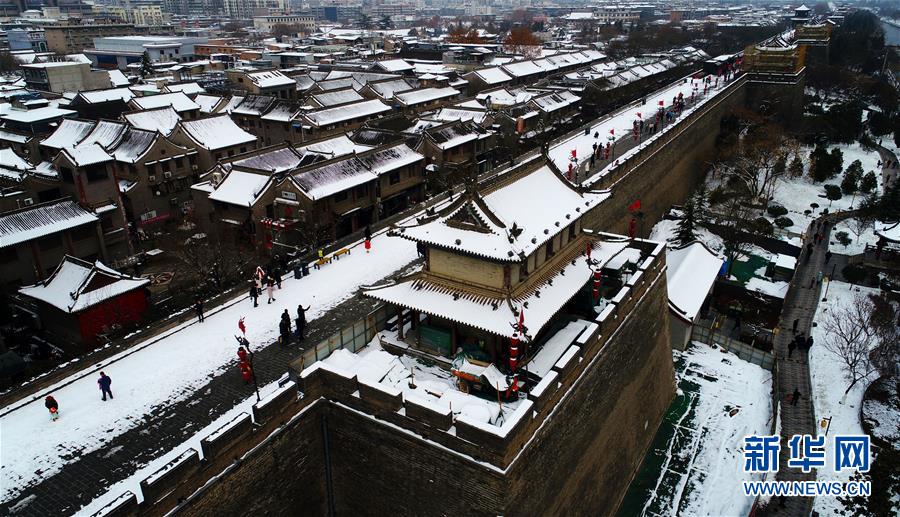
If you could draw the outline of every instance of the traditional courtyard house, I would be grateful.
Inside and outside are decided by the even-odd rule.
[[[591,320],[598,314],[594,307],[604,303],[599,296],[589,296],[595,271],[613,256],[629,246],[622,238],[611,244],[597,243],[597,238],[582,227],[585,216],[610,196],[608,192],[582,191],[563,180],[546,165],[523,170],[480,193],[471,186],[449,205],[411,225],[398,227],[393,234],[416,242],[425,249],[425,265],[421,271],[391,284],[365,290],[364,295],[398,306],[401,322],[413,322],[408,335],[401,331],[398,338],[411,345],[451,359],[461,350],[470,357],[488,362],[510,373],[510,339],[518,339],[525,349],[511,357],[546,375],[549,369],[535,363],[548,337],[567,324],[568,318],[556,319],[557,312],[564,311],[584,320]],[[535,192],[540,192],[543,201],[539,210],[526,200],[533,198]],[[560,349],[548,363],[551,367],[562,353]],[[585,249],[593,247],[591,259],[585,258]]]
[[[313,111],[300,115],[300,122],[307,138],[317,138],[347,131],[361,125],[368,120],[382,116],[391,111],[390,107],[377,100],[368,100],[337,107]]]
[[[147,131],[155,131],[160,133],[165,136],[169,136],[172,132],[181,118],[175,110],[170,106],[167,106],[159,108],[129,113],[124,114],[122,117],[131,127]]]
[[[128,225],[120,194],[118,181],[115,175],[115,169],[111,166],[114,159],[98,142],[93,141],[72,147],[63,148],[51,162],[53,166],[59,173],[61,191],[75,198],[80,205],[95,212],[100,218],[100,226],[103,233],[103,240],[110,256],[116,258],[124,257],[132,252],[132,246],[128,229]]]
[[[39,166],[33,166],[11,148],[0,149],[0,212],[4,212],[27,207],[40,203],[59,199],[63,196],[60,188],[58,174],[51,168],[47,167],[48,163],[43,161]]]
[[[240,153],[244,153],[257,147],[257,137],[243,130],[234,123],[230,116],[224,114],[207,118],[180,122],[172,132],[170,139],[177,144],[198,151],[197,159],[198,171],[209,171],[217,161]]]
[[[165,85],[163,89],[166,93],[181,92],[193,99],[200,94],[207,92],[203,87],[196,82],[184,82],[175,84],[171,83]]]
[[[176,144],[159,131],[154,131],[129,127],[109,153],[115,159],[110,165],[116,175],[126,215],[139,234],[150,226],[166,221],[179,221],[192,207],[190,186],[199,178],[198,153],[193,149]]]
[[[294,102],[279,100],[264,114],[259,118],[262,125],[262,130],[259,134],[263,136],[266,145],[270,145],[281,142],[300,142],[302,135],[302,128],[299,122],[296,126],[292,123],[298,116],[300,109]]]
[[[58,154],[61,149],[68,147],[73,147],[83,140],[94,128],[97,122],[77,119],[63,119],[54,132],[40,141],[39,146],[40,158],[43,160],[51,160]]]
[[[246,131],[259,135],[263,135],[261,117],[276,103],[276,98],[268,95],[246,95],[240,103],[233,107],[230,112],[232,118],[236,124]]]
[[[400,74],[412,74],[415,68],[412,64],[402,59],[388,59],[376,61],[373,69],[389,73]]]
[[[425,156],[428,165],[433,165],[429,174],[429,188],[438,191],[444,190],[448,185],[460,183],[470,175],[483,173],[493,168],[494,133],[471,123],[459,122],[450,122],[437,125],[423,130],[417,145],[416,150]],[[438,175],[432,178],[432,174]]]
[[[696,241],[675,250],[668,251],[666,255],[669,316],[671,340],[672,347],[683,350],[691,338],[694,324],[698,321],[708,305],[708,299],[725,260],[706,247],[703,243]]]
[[[39,141],[33,134],[20,132],[4,128],[0,128],[0,145],[15,151],[18,155],[28,157],[34,156],[39,159],[38,145]]]
[[[351,76],[335,79],[331,79],[317,82],[314,87],[309,90],[310,94],[330,91],[348,88],[359,90],[364,86],[364,82],[357,80],[356,77]]]
[[[398,93],[394,95],[394,102],[404,110],[408,112],[417,112],[437,108],[450,102],[459,97],[460,91],[450,87],[444,87],[442,88],[426,88],[413,90],[402,93]]]
[[[457,121],[464,122],[470,122],[484,128],[488,128],[492,126],[494,120],[494,116],[483,110],[479,110],[466,108],[466,109],[451,107],[444,107],[429,117],[430,119],[442,122],[453,122]]]
[[[205,176],[205,180],[190,187],[195,198],[195,207],[196,219],[201,229],[215,240],[227,245],[236,244],[245,248],[261,248],[264,243],[262,233],[257,223],[269,215],[266,211],[265,197],[271,185],[276,179],[269,170],[238,170],[229,165],[218,164]]]
[[[541,95],[536,95],[528,101],[527,105],[540,113],[539,117],[545,126],[568,123],[579,114],[581,98],[565,90],[561,90]]]
[[[532,83],[544,75],[546,71],[534,63],[534,61],[527,60],[510,63],[502,66],[501,69],[508,75],[512,77],[510,84],[528,84]]]
[[[72,200],[65,199],[29,206],[0,214],[0,278],[4,286],[17,286],[29,284],[47,277],[66,254],[90,260],[106,257],[99,217],[94,213],[83,208]]]
[[[149,279],[131,277],[111,269],[98,260],[90,262],[66,255],[49,277],[34,285],[20,288],[19,292],[33,305],[44,329],[68,341],[88,345],[96,344],[102,335],[141,322],[149,309]]]
[[[127,87],[79,92],[70,102],[68,107],[77,111],[79,117],[87,119],[95,119],[106,118],[113,119],[117,118],[124,112],[129,110],[128,103],[135,97],[135,93]]]
[[[200,106],[182,92],[176,92],[140,97],[136,97],[130,101],[129,105],[132,109],[137,111],[153,109],[169,106],[178,113],[183,120],[189,120],[196,119],[200,110]]]

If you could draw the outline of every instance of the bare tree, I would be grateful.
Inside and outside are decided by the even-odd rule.
[[[871,320],[877,341],[870,358],[878,372],[883,376],[891,376],[896,375],[900,369],[900,304],[891,301],[884,292],[868,296],[872,306],[872,313]]]
[[[878,343],[876,330],[872,320],[873,304],[865,295],[857,294],[849,301],[845,301],[833,307],[825,316],[823,327],[825,331],[824,345],[826,349],[835,354],[841,361],[843,370],[850,382],[844,393],[845,396],[858,382],[863,381],[877,371],[875,363],[871,360],[873,349]]]

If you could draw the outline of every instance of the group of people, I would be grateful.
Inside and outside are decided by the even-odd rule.
[[[884,162],[883,162],[879,160],[878,162],[878,166],[883,168],[886,169],[895,169],[900,168],[900,164],[899,166],[897,160],[888,160]]]
[[[98,387],[101,392],[101,401],[107,401],[107,395],[111,401],[114,398],[111,390],[112,379],[102,371],[98,374],[100,375],[97,381]],[[59,404],[53,395],[47,395],[45,398],[45,406],[48,410],[52,421],[56,421],[59,417]]]
[[[285,346],[290,343],[292,334],[291,329],[291,318],[288,309],[284,309],[279,325],[280,334],[279,343]],[[300,303],[297,308],[297,318],[294,320],[296,325],[296,330],[294,334],[298,337],[298,342],[303,341],[305,332],[306,322],[306,312],[310,307],[304,307]]]
[[[277,266],[272,268],[268,274],[258,266],[251,280],[251,285],[249,295],[253,301],[254,307],[258,307],[258,299],[261,295],[264,288],[268,298],[267,303],[270,304],[275,301],[274,294],[275,289],[281,289],[282,279],[282,275],[280,270]]]
[[[802,332],[795,336],[795,337],[788,345],[788,358],[791,358],[794,351],[796,348],[802,352],[807,352],[813,347],[813,336],[811,335],[807,336]]]

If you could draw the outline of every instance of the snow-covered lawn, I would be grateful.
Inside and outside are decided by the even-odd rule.
[[[864,252],[866,245],[875,245],[877,241],[877,237],[875,236],[874,225],[867,225],[862,231],[860,235],[854,233],[860,229],[855,227],[856,218],[851,218],[837,223],[832,230],[828,249],[833,253],[849,255],[856,255]],[[846,246],[842,245],[836,238],[836,234],[841,231],[846,232],[851,242]]]
[[[684,412],[675,424],[675,431],[667,443],[661,472],[644,505],[641,515],[747,515],[754,500],[742,495],[741,482],[751,479],[743,470],[742,450],[744,437],[749,435],[770,434],[773,413],[771,401],[771,373],[734,355],[694,341],[685,352],[674,352],[676,361],[684,365],[677,372],[679,386],[678,397],[688,398]]]
[[[838,304],[850,302],[856,293],[875,294],[878,290],[842,282],[833,281],[828,289],[826,302],[819,302],[814,321],[818,324],[812,330],[815,346],[810,350],[809,363],[813,392],[812,396],[816,418],[820,421],[824,418],[832,417],[829,432],[829,438],[839,434],[863,434],[860,418],[860,409],[867,382],[859,382],[845,397],[844,392],[849,384],[842,369],[839,357],[825,348],[826,333],[823,327],[824,315]],[[846,482],[850,477],[851,471],[833,472],[833,455],[827,454],[827,466],[817,470],[817,481],[835,481]],[[820,497],[815,499],[814,508],[822,516],[842,515],[843,505],[835,498]]]
[[[58,383],[53,393],[60,406],[60,419],[52,423],[42,400],[23,400],[6,407],[0,413],[16,409],[0,418],[0,459],[0,498],[7,500],[14,497],[27,486],[56,473],[70,458],[99,449],[111,439],[145,422],[155,409],[186,399],[216,374],[235,367],[237,323],[244,316],[251,347],[258,347],[276,340],[280,315],[286,308],[293,318],[298,304],[311,307],[306,316],[312,321],[355,294],[359,286],[379,281],[414,260],[417,256],[415,244],[405,239],[390,238],[382,234],[373,238],[372,253],[366,254],[358,245],[351,254],[301,279],[285,279],[282,290],[276,290],[274,303],[268,305],[263,295],[257,309],[245,298],[215,314],[208,315],[204,324],[186,323],[166,333],[165,337],[131,354],[127,351],[102,363],[102,368],[113,380],[114,400],[101,403],[96,372],[81,378],[76,374]],[[94,365],[83,372],[95,371],[101,367]]]

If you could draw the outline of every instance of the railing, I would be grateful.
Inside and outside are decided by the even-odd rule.
[[[304,352],[299,359],[301,368],[328,357],[334,351],[340,349],[346,349],[351,352],[355,352],[371,342],[377,333],[384,329],[389,319],[395,316],[395,309],[391,306],[382,304],[363,318],[335,333]]]
[[[717,345],[735,354],[740,358],[753,364],[758,365],[770,371],[773,371],[775,360],[775,356],[771,353],[760,350],[740,341],[736,340],[709,327],[694,324],[692,338],[691,339],[712,345]]]

